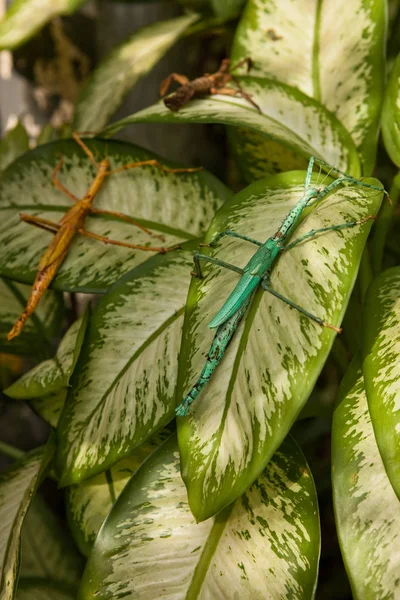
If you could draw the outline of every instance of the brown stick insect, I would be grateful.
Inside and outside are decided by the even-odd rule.
[[[240,95],[256,108],[260,112],[260,108],[244,90],[237,79],[230,70],[230,59],[223,59],[219,69],[214,74],[206,74],[191,81],[184,75],[176,73],[172,73],[161,83],[160,90],[161,97],[165,96],[173,80],[181,85],[176,91],[164,98],[164,103],[168,109],[175,112],[182,108],[193,98],[203,97],[209,95],[219,94],[233,96]],[[233,71],[246,64],[248,73],[253,65],[251,59],[247,57],[235,65],[232,69]],[[236,84],[236,88],[226,86],[232,81]]]
[[[165,253],[178,247],[173,247],[138,245],[111,239],[91,232],[84,228],[85,219],[90,214],[114,216],[137,227],[150,236],[164,240],[162,236],[156,234],[129,216],[123,213],[93,208],[92,203],[107,177],[126,170],[146,166],[152,166],[169,173],[197,172],[203,168],[168,168],[155,159],[129,163],[115,169],[111,170],[109,161],[106,157],[98,163],[95,159],[94,154],[83,141],[78,133],[74,133],[73,137],[96,168],[96,174],[87,191],[82,198],[75,197],[59,180],[58,175],[63,163],[63,156],[59,160],[52,174],[52,182],[54,186],[68,197],[74,204],[59,221],[55,222],[32,215],[21,213],[20,219],[29,224],[53,233],[54,237],[41,259],[36,277],[26,307],[8,335],[8,341],[19,335],[26,321],[34,311],[41,297],[54,278],[58,269],[66,257],[71,243],[75,235],[79,234],[104,243],[138,250]]]

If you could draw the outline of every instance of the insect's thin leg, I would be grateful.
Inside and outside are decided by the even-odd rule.
[[[261,108],[260,108],[256,102],[254,102],[250,95],[243,89],[240,83],[235,76],[231,75],[232,80],[235,84],[237,87],[239,91],[241,96],[257,109],[260,114],[262,114]]]
[[[234,71],[239,68],[245,64],[247,64],[247,71],[248,73],[251,69],[253,65],[253,62],[251,58],[250,57],[246,57],[237,63],[232,67],[231,71]]]
[[[188,77],[182,74],[175,73],[171,73],[169,76],[162,81],[159,92],[161,97],[162,97],[167,93],[168,89],[173,81],[174,81],[183,86],[183,85],[187,85],[190,81]]]
[[[59,224],[42,218],[24,213],[20,213],[20,219],[25,222],[55,234],[59,230],[60,226]]]
[[[269,287],[268,281],[262,281],[261,284],[264,290],[270,293],[290,306],[306,316],[320,325],[328,328],[332,329],[338,333],[341,333],[342,329],[333,325],[329,324],[324,321],[293,302],[276,291]]]
[[[92,214],[97,214],[104,215],[115,216],[137,227],[147,234],[151,236],[159,239],[163,241],[165,240],[164,236],[155,233],[150,230],[141,224],[137,221],[126,215],[124,213],[99,209],[91,207],[89,212]]]
[[[388,198],[390,203],[391,203],[388,193],[385,189],[380,187],[365,183],[362,181],[352,178],[348,178],[343,176],[337,179],[320,191],[318,195],[311,200],[307,205],[307,207],[311,207],[314,204],[319,201],[327,195],[334,189],[345,183],[353,183],[361,187],[372,189],[385,194]]]
[[[262,247],[263,243],[256,240],[247,236],[237,233],[231,230],[227,230],[220,233],[208,244],[200,244],[201,247],[214,247],[219,241],[221,239],[226,236],[235,237]]]
[[[287,251],[294,247],[305,240],[313,237],[316,235],[330,231],[338,230],[352,227],[363,224],[369,220],[375,220],[375,215],[370,215],[365,218],[357,221],[348,222],[336,225],[326,227],[318,229],[313,229],[298,238],[284,247],[282,247],[282,251]]]
[[[96,168],[99,169],[99,164],[96,160],[93,153],[89,148],[83,141],[80,136],[78,132],[73,132],[72,136],[73,138],[82,149],[88,157],[89,159]]]
[[[53,171],[51,178],[52,184],[58,189],[62,192],[68,197],[75,203],[79,201],[79,199],[75,196],[62,184],[58,178],[58,174],[61,168],[62,168],[63,160],[63,156],[61,156],[56,166]]]
[[[116,240],[90,232],[82,228],[77,230],[80,234],[102,242],[107,245],[108,244],[124,247],[132,249],[146,251],[164,253],[174,250],[181,247],[179,245],[175,245],[170,247],[156,247],[132,244]]]
[[[193,258],[194,259],[195,271],[191,273],[197,277],[201,279],[203,276],[200,264],[200,260],[203,260],[205,262],[209,262],[217,265],[240,274],[241,276],[243,273],[243,269],[240,268],[215,258],[204,255],[200,253],[196,252]]]
[[[162,165],[158,160],[152,159],[150,160],[140,161],[129,163],[111,171],[107,174],[111,175],[127,170],[132,169],[143,166],[153,166],[165,172],[170,173],[190,173],[202,171],[204,167],[188,168],[170,168]]]

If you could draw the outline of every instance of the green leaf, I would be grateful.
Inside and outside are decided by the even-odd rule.
[[[56,428],[58,424],[60,416],[64,406],[67,394],[68,388],[62,388],[61,390],[52,394],[31,400],[30,404],[39,415],[54,428]]]
[[[320,326],[260,288],[253,299],[251,307],[241,324],[213,378],[193,405],[188,417],[178,420],[178,436],[180,445],[183,477],[188,489],[189,503],[197,521],[205,520],[236,499],[257,477],[283,440],[309,396],[334,342],[334,331]],[[356,278],[362,253],[371,224],[370,220],[360,226],[325,233],[310,239],[281,255],[272,273],[271,284],[275,290],[330,324],[340,325]],[[230,229],[263,242],[276,232],[288,212],[303,194],[304,172],[291,172],[270,177],[248,186],[218,211],[204,240],[209,242],[219,232]],[[181,401],[198,378],[215,332],[208,324],[237,282],[238,274],[205,262],[203,280],[193,280],[189,291],[180,358],[177,401]],[[374,190],[352,186],[347,186],[334,191],[306,216],[293,235],[294,239],[311,230],[361,219],[378,211],[382,196]],[[215,248],[207,250],[207,254],[243,268],[255,251],[251,243],[227,237]],[[312,183],[319,186],[317,175]],[[377,185],[377,180],[366,180]]]
[[[360,166],[357,152],[349,134],[336,118],[317,102],[294,88],[269,80],[263,80],[252,77],[237,78],[245,90],[260,107],[262,115],[246,100],[240,97],[218,95],[200,100],[194,100],[174,114],[161,102],[118,121],[112,124],[103,131],[101,135],[110,136],[125,126],[139,122],[202,123],[221,123],[256,131],[265,139],[275,141],[307,158],[311,155],[318,157],[335,166],[356,176],[360,174]]]
[[[133,225],[115,217],[106,215],[94,215],[86,219],[85,228],[97,234],[139,245],[168,246],[201,235],[208,226],[215,211],[232,193],[213,176],[205,171],[194,173],[166,173],[155,167],[147,166],[117,173],[107,179],[95,199],[95,208],[124,212],[156,233],[164,235],[165,242],[150,236]],[[51,174],[62,153],[64,164],[59,176],[61,183],[79,198],[83,196],[94,179],[95,168],[73,139],[43,145],[26,154],[7,169],[0,180],[0,274],[25,283],[33,282],[40,259],[53,237],[51,233],[41,230],[20,220],[19,213],[24,212],[57,222],[72,205],[72,201],[52,185]],[[72,242],[67,258],[61,266],[53,284],[55,288],[63,290],[102,293],[113,283],[133,267],[150,258],[152,252],[109,245],[78,235]],[[126,142],[90,140],[86,141],[98,159],[108,157],[113,169],[131,162],[157,158],[152,154]]]
[[[31,291],[29,286],[18,284],[8,280],[0,278],[0,351],[15,354],[24,354],[31,355],[35,352],[37,358],[49,356],[53,351],[49,340],[59,331],[64,309],[61,295],[52,291],[46,291],[37,309],[25,325],[20,335],[11,341],[7,341],[7,335],[25,307],[27,299]]]
[[[3,392],[13,399],[24,399],[39,398],[45,395],[49,395],[55,392],[59,392],[68,385],[69,379],[77,361],[85,332],[88,318],[87,311],[84,316],[78,319],[68,330],[60,343],[56,354],[54,358],[44,361],[26,373]]]
[[[19,581],[16,596],[16,600],[76,600],[76,592],[63,584],[47,580],[37,579],[23,579]]]
[[[370,413],[379,450],[389,478],[395,491],[400,499],[400,406],[399,402],[400,394],[400,311],[400,267],[394,267],[383,272],[372,283],[368,291],[365,303],[363,319],[364,325],[363,354],[364,358],[363,369]]]
[[[394,62],[387,85],[385,95],[382,112],[382,131],[385,147],[392,161],[400,168],[400,109],[399,105],[400,91],[400,53]]]
[[[29,139],[26,130],[19,120],[14,128],[8,131],[0,142],[0,171],[2,171],[17,158],[22,154],[29,150]]]
[[[30,504],[43,471],[47,466],[51,457],[50,447],[33,450],[15,463],[10,470],[0,476],[0,574],[0,596],[2,600],[13,600],[19,569],[20,538],[23,521]]]
[[[385,76],[385,61],[386,8],[383,0],[322,0],[310,8],[309,0],[299,0],[294,3],[289,0],[255,0],[247,3],[236,33],[231,55],[233,65],[249,56],[254,63],[250,74],[260,78],[272,79],[282,84],[293,86],[331,111],[350,133],[362,159],[364,175],[370,175],[374,167],[381,104],[383,96]],[[243,154],[243,140],[235,136],[239,153]],[[335,30],[338,35],[332,35],[332,22]],[[257,152],[256,159],[261,160]]]
[[[58,426],[57,466],[61,485],[77,483],[104,471],[128,454],[171,420],[174,416],[176,379],[184,309],[191,274],[193,250],[198,246],[196,241],[184,245],[183,249],[154,257],[122,278],[104,297],[93,311],[77,366],[73,374],[66,404]]]
[[[211,5],[215,14],[219,17],[225,19],[229,19],[238,16],[242,8],[245,3],[245,0],[211,0]]]
[[[111,511],[98,536],[84,573],[78,596],[79,600],[121,598],[140,600],[150,598],[240,598],[244,600],[266,597],[266,589],[270,599],[292,598],[297,599],[312,598],[316,582],[320,543],[317,500],[311,473],[303,456],[293,440],[286,440],[265,471],[237,502],[215,518],[200,524],[196,523],[188,507],[185,488],[179,474],[179,458],[175,437],[173,436],[149,458],[131,479]]]
[[[377,446],[369,413],[359,357],[353,361],[342,383],[339,395],[339,401],[334,412],[332,446],[332,472],[333,494],[337,529],[343,557],[355,600],[369,600],[397,598],[399,588],[400,548],[400,537],[398,525],[400,518],[400,505],[386,474]]]
[[[83,562],[70,537],[62,527],[59,521],[38,494],[32,502],[23,524],[21,535],[21,567],[19,577],[19,585],[21,580],[34,579],[42,579],[61,583],[74,588],[76,592],[83,568]]]
[[[67,499],[66,510],[71,531],[80,550],[85,556],[89,556],[99,530],[113,505],[132,476],[137,470],[145,459],[171,434],[170,430],[164,429],[163,431],[155,435],[147,442],[138,447],[133,454],[121,460],[111,469],[84,482],[67,488]]]
[[[127,93],[143,76],[147,74],[193,23],[199,19],[199,15],[193,14],[187,15],[165,21],[159,21],[136,31],[130,38],[114,49],[100,64],[92,74],[85,85],[77,103],[73,127],[79,131],[98,130],[106,125],[109,119],[119,106]]]
[[[39,29],[55,16],[74,12],[86,0],[54,0],[43,2],[40,0],[14,0],[7,12],[4,19],[0,23],[0,49],[13,49],[17,47],[34,35]]]

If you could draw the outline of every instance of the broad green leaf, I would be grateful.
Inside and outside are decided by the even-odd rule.
[[[127,40],[113,50],[94,71],[88,80],[83,89],[77,104],[74,120],[74,129],[79,131],[98,130],[106,125],[109,119],[120,105],[127,92],[145,75],[149,72],[182,35],[200,16],[192,13],[178,18],[157,22],[138,30]]]
[[[400,542],[399,524],[400,518],[400,504],[389,481],[377,447],[368,407],[359,357],[357,357],[347,372],[342,384],[333,420],[332,459],[333,494],[337,531],[344,561],[351,585],[354,600],[386,600],[399,598]]]
[[[86,0],[53,0],[49,1],[37,0],[13,0],[4,18],[0,23],[0,49],[14,49],[30,38],[43,26],[51,19],[58,15],[69,14],[75,11]]]
[[[176,381],[184,308],[193,265],[192,258],[198,242],[188,242],[183,249],[154,257],[122,278],[104,297],[93,311],[76,368],[71,379],[69,393],[58,427],[57,467],[61,486],[78,483],[109,468],[174,418]]]
[[[382,131],[385,147],[392,161],[400,168],[400,53],[394,62],[390,76],[387,84],[382,112]]]
[[[245,0],[211,0],[211,5],[215,14],[220,17],[224,19],[234,18],[239,15],[242,8],[245,3]]]
[[[207,227],[216,209],[231,195],[228,189],[208,172],[169,174],[155,167],[147,166],[117,173],[107,178],[95,199],[94,208],[123,212],[165,238],[165,242],[150,236],[133,225],[113,216],[99,215],[88,217],[85,222],[85,229],[113,239],[139,245],[168,246],[201,235]],[[95,168],[74,140],[65,140],[43,145],[26,154],[7,169],[0,180],[0,274],[25,283],[33,281],[41,257],[52,239],[52,234],[20,220],[19,213],[23,212],[57,222],[72,205],[72,201],[51,183],[52,172],[62,153],[64,161],[59,177],[63,185],[79,198],[85,194],[95,175]],[[67,258],[61,266],[53,284],[56,289],[101,293],[133,267],[151,257],[152,252],[108,245],[78,234],[72,242]],[[113,169],[131,162],[157,158],[152,154],[128,143],[113,141],[89,140],[86,142],[99,160],[108,157]]]
[[[180,445],[183,477],[187,486],[190,506],[197,520],[201,521],[212,516],[243,493],[263,469],[283,440],[312,391],[334,340],[334,332],[317,324],[260,288],[212,379],[194,404],[187,417],[178,419],[178,436]],[[371,224],[371,220],[360,226],[324,233],[308,240],[281,255],[272,272],[271,285],[278,292],[330,324],[340,325],[355,281],[361,256]],[[230,229],[263,242],[275,233],[288,212],[303,194],[304,172],[292,172],[270,177],[248,186],[217,212],[205,239],[209,242],[218,232]],[[215,332],[207,326],[238,280],[238,274],[204,262],[203,280],[193,280],[189,291],[180,359],[177,393],[177,401],[181,401],[198,378]],[[371,189],[349,186],[334,191],[306,216],[293,235],[293,240],[311,230],[361,219],[378,211],[382,194]],[[207,250],[207,254],[240,267],[244,266],[256,250],[251,243],[227,237],[214,248]],[[365,180],[377,185],[377,180]]]
[[[62,388],[61,390],[52,394],[38,398],[32,399],[30,403],[36,412],[48,423],[54,428],[56,428],[62,411],[64,406],[67,394],[68,388]]]
[[[349,134],[336,118],[317,102],[294,88],[269,80],[263,80],[252,77],[239,77],[240,82],[245,91],[250,94],[261,110],[261,114],[247,101],[240,97],[217,95],[203,99],[190,101],[188,105],[174,113],[167,109],[162,101],[112,124],[101,133],[106,136],[110,136],[125,126],[139,122],[202,123],[221,123],[256,131],[265,139],[274,141],[307,158],[314,155],[339,168],[356,176],[361,172],[357,152]]]
[[[311,472],[297,445],[290,439],[285,441],[266,469],[239,500],[215,518],[202,523],[196,523],[188,507],[186,491],[179,473],[179,456],[174,435],[147,460],[131,479],[114,506],[100,531],[85,570],[78,596],[79,600],[121,598],[140,600],[157,598],[181,600],[192,598],[254,600],[268,597],[272,600],[286,598],[298,599],[313,598],[317,574],[320,542],[317,500]]]
[[[253,64],[251,75],[275,80],[280,83],[293,86],[317,101],[334,114],[350,133],[362,159],[364,174],[370,175],[375,161],[378,128],[385,77],[385,38],[387,17],[385,3],[381,0],[304,0],[254,0],[247,3],[237,29],[232,51],[232,65],[247,57],[251,57]],[[235,138],[240,151],[241,138]],[[260,161],[260,155],[256,152],[256,158]]]
[[[26,131],[23,125],[19,121],[14,128],[8,131],[0,142],[0,171],[2,171],[18,157],[25,152],[29,150],[29,139]]]
[[[75,589],[75,594],[80,579],[83,567],[83,562],[70,537],[62,527],[59,521],[38,494],[32,502],[23,524],[21,535],[21,565],[19,577],[19,581],[34,578],[47,580],[62,583]]]
[[[76,591],[68,586],[53,581],[38,579],[19,579],[16,596],[16,600],[76,600]]]
[[[43,470],[47,467],[51,456],[50,449],[40,448],[29,453],[15,463],[10,470],[0,476],[0,596],[2,600],[13,600],[19,569],[20,539],[22,525],[27,511],[31,502]]]
[[[80,550],[85,556],[89,556],[99,530],[113,505],[132,476],[144,461],[171,433],[169,429],[164,430],[136,449],[133,454],[121,460],[111,469],[80,484],[68,487],[66,492],[67,496],[66,510],[71,531]]]
[[[45,395],[49,395],[53,393],[58,392],[68,385],[69,379],[77,361],[85,332],[88,318],[88,312],[84,316],[78,319],[68,330],[60,343],[56,354],[54,358],[44,361],[26,373],[3,392],[13,399],[25,399],[40,398]]]
[[[35,312],[26,323],[20,335],[10,342],[6,339],[8,333],[24,309],[31,290],[29,286],[16,283],[0,277],[0,351],[16,354],[30,354],[38,358],[50,355],[53,351],[50,341],[60,328],[64,309],[61,295],[52,291],[46,292]]]
[[[370,413],[379,450],[389,478],[395,491],[400,499],[400,339],[400,267],[395,267],[380,274],[372,283],[367,294],[363,319],[364,325],[363,356],[364,356],[363,369]]]

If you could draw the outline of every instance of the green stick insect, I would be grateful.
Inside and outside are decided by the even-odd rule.
[[[214,246],[223,236],[231,236],[251,243],[259,247],[243,269],[209,256],[196,252],[194,256],[195,276],[202,278],[200,260],[215,264],[238,273],[241,277],[228,298],[209,324],[210,329],[217,329],[204,366],[198,379],[175,411],[178,416],[186,416],[190,406],[210,380],[216,368],[221,361],[227,348],[259,285],[265,290],[323,327],[328,327],[340,334],[341,329],[324,321],[280,294],[270,286],[270,278],[275,262],[282,251],[287,251],[307,239],[324,232],[353,227],[376,217],[371,215],[361,220],[344,223],[310,231],[287,245],[286,242],[301,218],[304,209],[319,201],[340,185],[348,183],[373,189],[388,195],[384,188],[365,183],[335,168],[330,168],[342,176],[323,188],[310,186],[314,163],[330,167],[328,163],[311,157],[307,169],[304,186],[305,192],[286,216],[276,233],[263,243],[230,230],[219,233],[211,243],[204,246]]]

